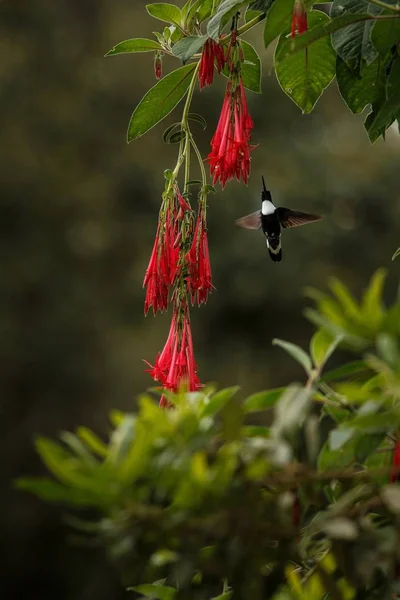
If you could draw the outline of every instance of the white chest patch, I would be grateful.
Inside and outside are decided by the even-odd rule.
[[[275,212],[275,207],[271,201],[267,200],[263,200],[262,202],[262,206],[261,211],[263,215],[267,215],[272,214]]]

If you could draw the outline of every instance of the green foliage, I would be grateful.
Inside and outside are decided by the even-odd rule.
[[[266,48],[279,36],[275,54],[275,72],[282,89],[306,115],[311,112],[320,96],[336,75],[343,99],[352,112],[360,114],[367,106],[372,108],[365,122],[365,128],[372,143],[399,117],[399,76],[400,8],[394,3],[384,8],[366,0],[334,0],[329,16],[324,12],[312,10],[313,0],[306,0],[304,6],[308,13],[308,31],[294,37],[290,35],[294,0],[263,0],[252,2],[238,0],[208,1],[202,2],[188,0],[182,10],[173,4],[161,3],[147,5],[147,12],[153,17],[169,24],[162,33],[154,32],[158,41],[136,39],[124,41],[116,45],[107,55],[158,50],[175,57],[184,63],[191,59],[198,60],[204,43],[209,38],[220,41],[226,49],[230,40],[229,26],[233,16],[239,15],[243,24],[238,30],[239,36],[265,18],[264,43]],[[148,92],[135,110],[129,125],[128,141],[139,137],[168,115],[183,96],[190,84],[193,71],[188,70],[183,81],[179,81],[182,71],[174,71]],[[241,41],[244,54],[242,73],[244,86],[251,91],[261,94],[261,61],[255,49],[247,41]]]
[[[107,443],[86,428],[61,435],[61,444],[39,437],[35,445],[52,478],[25,478],[18,481],[18,486],[48,501],[62,502],[68,507],[95,509],[91,522],[72,520],[73,525],[105,546],[115,560],[122,561],[130,590],[147,598],[228,598],[232,594],[259,599],[309,598],[321,600],[328,594],[341,598],[361,597],[371,600],[396,589],[392,575],[397,558],[400,504],[398,485],[388,485],[393,439],[400,427],[400,334],[397,303],[386,310],[381,300],[385,271],[377,271],[359,303],[339,280],[331,280],[332,297],[313,291],[317,306],[311,316],[316,323],[323,322],[310,341],[310,354],[290,342],[274,341],[305,368],[307,382],[257,393],[240,402],[237,386],[216,392],[209,387],[197,392],[170,395],[174,408],[162,411],[148,394],[140,397],[138,414],[114,413],[111,417],[112,429]],[[324,374],[324,368],[342,343],[358,358]],[[300,503],[300,523],[291,517],[296,495]]]
[[[170,113],[184,96],[187,91],[190,84],[192,74],[195,68],[195,64],[190,64],[181,67],[163,78],[146,94],[133,113],[128,128],[128,141],[131,141],[142,136]]]
[[[313,45],[291,55],[287,55],[287,35],[289,30],[286,30],[281,36],[275,52],[276,74],[281,87],[285,92],[306,114],[311,112],[322,92],[331,82],[335,75],[335,54],[328,36],[316,41]],[[324,13],[317,11],[311,11],[308,16],[308,20],[311,27],[325,22],[330,19]]]

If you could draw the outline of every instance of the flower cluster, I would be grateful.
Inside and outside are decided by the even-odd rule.
[[[173,284],[179,273],[179,259],[181,235],[179,228],[179,224],[185,212],[190,210],[190,207],[176,188],[173,200],[172,206],[165,207],[164,202],[161,210],[154,245],[143,283],[143,287],[147,287],[144,308],[145,315],[152,306],[154,315],[158,310],[163,311],[167,309],[169,289]]]
[[[150,367],[147,371],[155,381],[160,383],[163,388],[176,392],[182,384],[186,385],[189,391],[196,391],[202,387],[197,374],[197,365],[195,361],[191,329],[188,310],[181,307],[174,309],[170,328],[167,340],[163,349],[157,356],[154,366],[147,363]],[[165,406],[166,401],[164,396],[161,403]]]
[[[200,207],[194,231],[192,244],[190,250],[186,256],[188,271],[188,288],[191,296],[192,306],[197,298],[198,305],[207,302],[208,294],[212,292],[212,277],[208,243],[208,239],[205,214],[203,209]]]
[[[218,71],[219,74],[225,65],[225,57],[223,48],[221,44],[209,38],[204,44],[199,66],[199,70],[198,72],[200,88],[201,90],[204,86],[208,86],[212,84],[214,75],[214,63]]]
[[[222,108],[217,128],[211,141],[211,151],[207,159],[210,164],[210,169],[214,184],[219,180],[223,189],[228,180],[235,178],[247,183],[250,172],[250,152],[255,147],[250,144],[251,133],[253,128],[253,121],[249,113],[242,79],[240,78],[237,86],[232,80],[228,81]]]
[[[189,201],[182,196],[175,184],[172,194],[166,194],[161,207],[155,241],[143,284],[147,287],[144,308],[146,314],[152,306],[154,314],[167,309],[170,300],[173,305],[173,314],[168,337],[162,352],[158,354],[154,366],[148,363],[150,376],[165,389],[176,392],[183,384],[190,391],[195,391],[201,386],[197,373],[197,366],[195,362],[189,312],[190,299],[193,305],[196,299],[199,305],[206,302],[208,295],[212,290],[212,278],[207,233],[205,196],[200,193],[198,214],[195,222]],[[170,407],[171,404],[163,394],[160,401],[161,407]]]
[[[291,36],[295,37],[296,33],[301,34],[308,30],[307,21],[307,14],[304,2],[304,0],[295,0],[294,2],[291,29]]]

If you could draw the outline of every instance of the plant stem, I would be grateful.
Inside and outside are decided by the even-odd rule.
[[[400,5],[391,5],[386,3],[381,0],[368,0],[372,3],[387,10],[389,10],[395,12],[400,12]]]

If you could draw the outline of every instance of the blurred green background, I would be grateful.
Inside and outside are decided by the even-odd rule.
[[[55,437],[59,431],[84,424],[107,436],[109,408],[132,410],[137,394],[153,383],[143,371],[143,357],[151,362],[163,345],[169,325],[169,314],[144,318],[142,280],[153,242],[165,168],[174,167],[177,147],[164,145],[160,135],[173,116],[128,147],[124,139],[131,111],[154,81],[152,54],[102,57],[118,41],[132,37],[151,37],[151,32],[164,26],[147,15],[144,1],[120,0],[3,1],[0,5],[1,131],[1,250],[0,301],[2,400],[1,471],[2,589],[5,598],[99,600],[125,597],[116,572],[106,561],[101,551],[72,546],[60,511],[12,489],[13,478],[43,471],[31,445],[36,433]],[[328,275],[340,276],[354,292],[361,292],[374,269],[385,264],[390,270],[387,295],[395,294],[400,262],[390,264],[390,257],[400,243],[399,135],[393,127],[385,140],[370,146],[362,126],[363,117],[351,116],[333,83],[310,116],[303,116],[270,74],[272,55],[261,48],[262,25],[246,38],[257,46],[264,62],[263,95],[249,94],[249,106],[255,121],[252,174],[248,187],[233,183],[209,198],[209,235],[215,288],[206,306],[192,311],[195,346],[202,381],[216,381],[222,386],[240,383],[244,394],[303,377],[299,367],[279,349],[270,345],[275,336],[306,346],[313,327],[302,317],[305,286],[325,287]],[[258,208],[262,173],[278,204],[327,215],[323,222],[284,234],[283,263],[271,263],[261,234],[236,228],[233,220]],[[195,97],[193,110],[202,113],[210,125],[205,132],[196,131],[204,157],[217,120],[224,90],[223,78]],[[164,73],[175,66],[171,59],[164,59]]]

